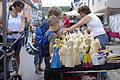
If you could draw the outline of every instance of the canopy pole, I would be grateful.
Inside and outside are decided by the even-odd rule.
[[[5,48],[6,50],[6,43],[7,39],[6,32],[6,0],[2,0],[2,12],[3,22],[3,26],[2,30],[3,34],[3,46],[4,60],[4,80],[7,80],[7,54]]]

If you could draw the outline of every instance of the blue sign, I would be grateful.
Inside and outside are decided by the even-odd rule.
[[[78,2],[78,0],[74,0],[74,4],[76,2]]]

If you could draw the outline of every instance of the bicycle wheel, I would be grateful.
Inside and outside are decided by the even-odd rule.
[[[10,76],[9,80],[22,80],[22,77],[19,75],[17,74],[13,74],[15,75]]]

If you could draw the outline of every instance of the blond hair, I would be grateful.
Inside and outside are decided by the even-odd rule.
[[[53,15],[49,17],[48,20],[48,25],[51,26],[56,25],[54,24],[59,24],[60,21],[59,21],[58,17],[57,17]]]
[[[55,6],[52,6],[54,7],[50,7],[48,10],[48,14],[47,12],[48,17],[52,16],[53,15],[57,17],[60,17],[62,13],[61,9]]]

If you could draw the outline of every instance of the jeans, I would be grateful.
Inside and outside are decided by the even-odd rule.
[[[93,39],[97,39],[95,38],[99,39],[101,47],[103,48],[101,49],[105,49],[106,46],[108,42],[108,38],[107,34],[104,34],[97,36]]]
[[[50,56],[46,56],[48,57],[43,57],[45,58],[45,62],[46,68],[50,68],[51,63],[50,65],[50,58],[51,60]]]
[[[28,30],[24,30],[24,44],[27,44],[28,40]]]
[[[103,35],[96,36],[95,39],[98,38],[100,42],[100,44],[102,48],[102,49],[106,49],[105,48],[108,42],[108,38],[107,34],[101,34]],[[107,72],[102,72],[101,74],[102,78],[106,78],[107,76]]]
[[[43,61],[43,57],[38,53],[34,51],[35,54],[34,59],[34,65],[41,64]]]
[[[15,44],[13,48],[13,50],[18,51],[20,51],[22,46],[23,40],[23,38],[22,38],[18,40]],[[17,39],[7,39],[8,41],[8,43],[12,43]],[[10,45],[9,44],[9,46],[10,46]]]

